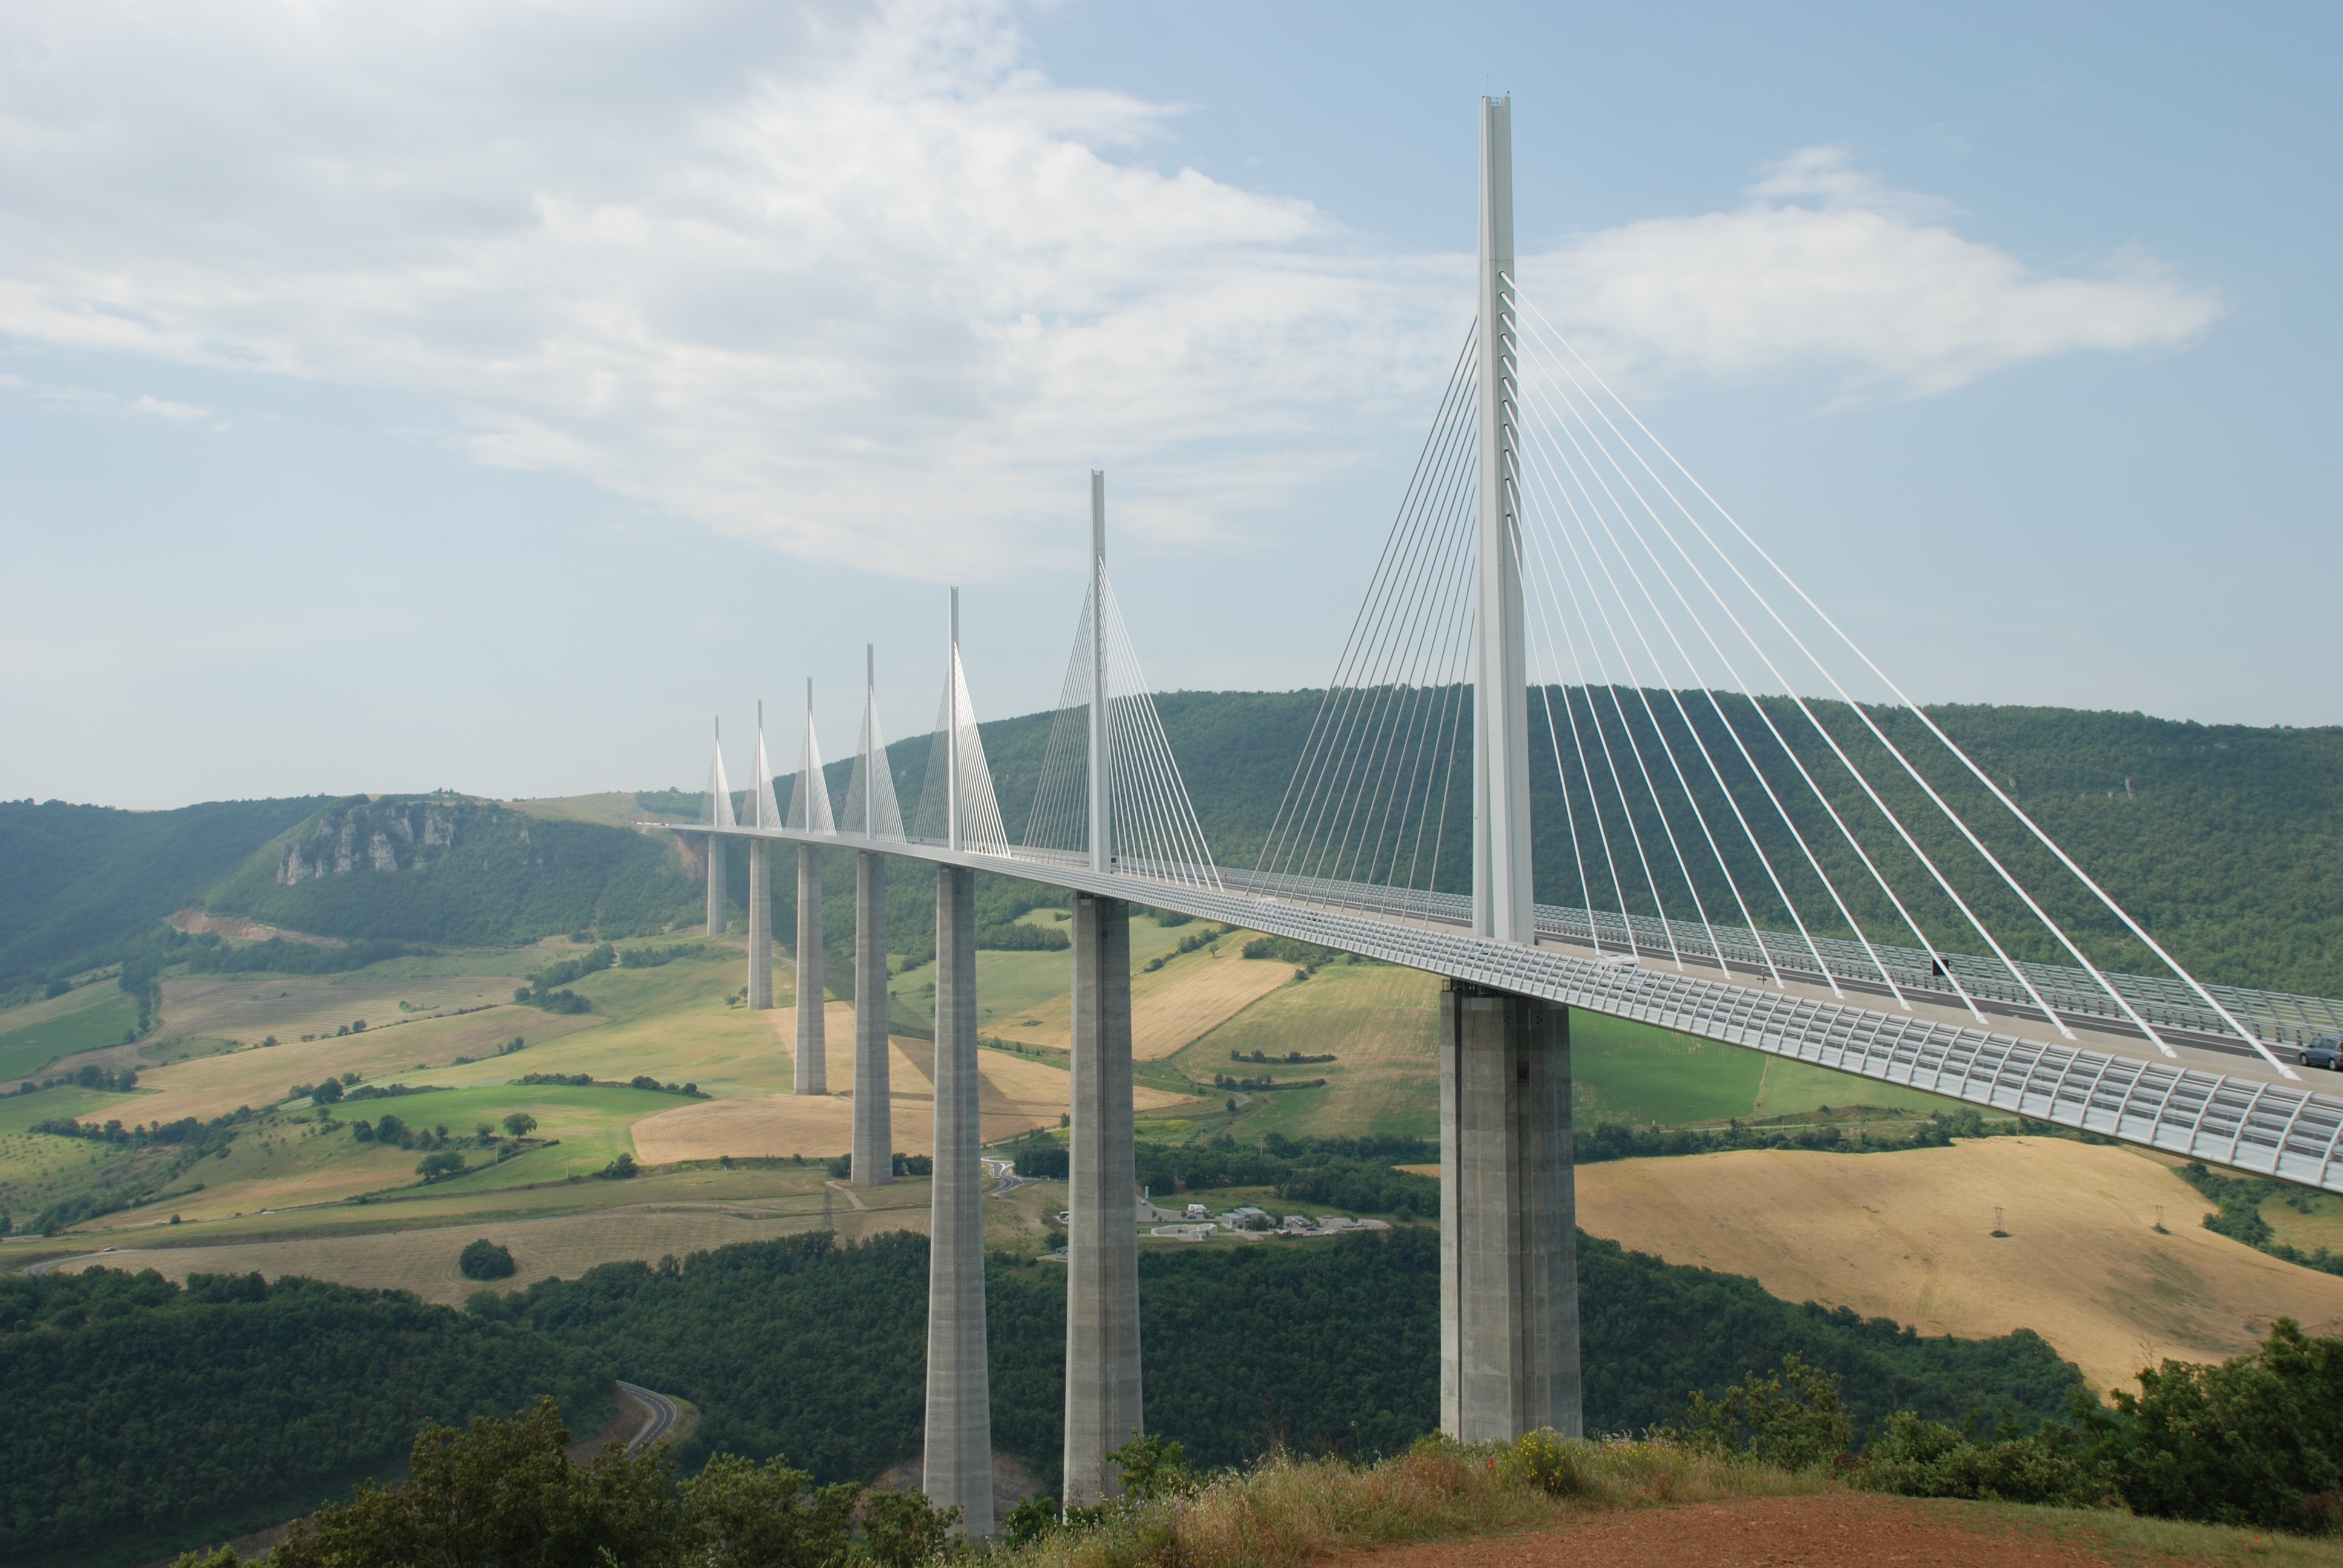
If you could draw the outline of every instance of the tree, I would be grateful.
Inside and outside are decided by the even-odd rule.
[[[537,1119],[526,1112],[515,1111],[507,1115],[503,1120],[503,1125],[510,1137],[519,1138],[535,1130],[538,1124]]]
[[[848,1483],[814,1489],[809,1475],[790,1468],[782,1455],[759,1465],[733,1454],[719,1454],[680,1488],[684,1553],[695,1568],[823,1568],[844,1560],[849,1549],[853,1513],[862,1488]]]
[[[459,1253],[458,1262],[459,1271],[468,1279],[482,1281],[510,1277],[516,1271],[516,1265],[508,1249],[482,1238],[468,1244]]]
[[[669,1491],[669,1468],[663,1447],[632,1458],[611,1442],[585,1467],[571,1464],[564,1451],[570,1436],[552,1399],[507,1422],[480,1417],[462,1431],[426,1422],[410,1452],[411,1482],[396,1491],[365,1486],[348,1504],[328,1505],[299,1523],[271,1554],[272,1568],[395,1568],[427,1563],[448,1568],[602,1568],[606,1563],[649,1563],[670,1558],[682,1521]]]
[[[963,1513],[960,1504],[940,1510],[920,1492],[908,1490],[872,1490],[863,1500],[862,1523],[867,1546],[880,1568],[920,1568],[943,1552]]]
[[[2258,1352],[2212,1366],[2165,1361],[2158,1369],[2138,1373],[2141,1393],[2115,1392],[2115,1412],[2083,1411],[2084,1421],[2099,1432],[2097,1456],[2111,1463],[2123,1500],[2137,1513],[2314,1533],[2343,1523],[2343,1338],[2307,1336],[2293,1319],[2279,1318]]]
[[[1722,1452],[1743,1452],[1789,1470],[1804,1470],[1828,1463],[1847,1451],[1854,1438],[1854,1422],[1841,1402],[1838,1378],[1791,1353],[1785,1357],[1780,1374],[1767,1379],[1752,1371],[1743,1384],[1727,1390],[1722,1401],[1711,1402],[1699,1390],[1693,1391],[1687,1419],[1690,1442],[1696,1446]]]
[[[441,1151],[426,1156],[416,1167],[417,1173],[427,1182],[463,1173],[466,1167],[464,1157],[459,1151]]]

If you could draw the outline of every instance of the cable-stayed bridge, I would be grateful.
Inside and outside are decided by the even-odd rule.
[[[1141,1426],[1127,919],[1132,904],[1176,910],[1442,975],[1443,1426],[1468,1440],[1580,1422],[1568,1010],[1584,1008],[2343,1193],[2343,1098],[2308,1090],[2292,1064],[2298,1047],[2343,1029],[2343,1003],[2199,982],[2020,805],[2020,782],[1947,736],[1673,455],[1526,295],[1513,261],[1509,101],[1483,101],[1478,299],[1420,456],[1273,821],[1244,867],[1219,864],[1185,784],[1106,572],[1104,477],[1093,474],[1090,578],[1037,785],[1013,839],[985,754],[951,603],[941,697],[918,801],[897,799],[866,656],[865,707],[844,798],[832,806],[809,707],[785,809],[758,728],[752,779],[738,812],[719,746],[698,837],[749,840],[749,1006],[771,1006],[769,847],[798,845],[799,996],[821,995],[820,853],[857,853],[857,996],[886,996],[884,857],[930,862],[938,872],[935,1168],[926,1491],[991,1530],[976,1073],[973,875],[985,870],[1071,890],[1074,1006],[1065,1490],[1078,1503],[1117,1489],[1110,1452]],[[858,1010],[852,1180],[890,1179],[884,1007]],[[797,1092],[828,1093],[821,1008],[797,1009]],[[722,854],[708,855],[709,930],[727,920]]]

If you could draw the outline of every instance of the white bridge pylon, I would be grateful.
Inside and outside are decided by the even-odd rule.
[[[986,757],[951,598],[942,694],[915,811],[904,821],[870,681],[845,799],[833,812],[809,712],[786,820],[776,809],[759,720],[749,807],[733,820],[719,749],[701,822],[674,831],[750,842],[749,1004],[770,1006],[768,843],[800,844],[800,936],[799,1084],[819,1041],[820,879],[806,868],[822,845],[930,863],[938,874],[937,1139],[926,1491],[990,1533],[975,1080],[974,873],[991,872],[1069,889],[1074,896],[1067,1500],[1082,1503],[1118,1490],[1107,1454],[1140,1423],[1131,1147],[1128,912],[1136,902],[1442,975],[1443,1426],[1469,1440],[1579,1422],[1570,1158],[1568,1010],[1584,1009],[2343,1193],[2343,1098],[2307,1090],[2277,1049],[2343,1028],[2343,1003],[2201,984],[2018,805],[2016,783],[1956,745],[1690,472],[1523,292],[1512,250],[1510,100],[1483,100],[1478,307],[1284,797],[1249,871],[1216,864],[1106,574],[1103,475],[1092,473],[1091,552],[1074,644],[1031,802],[1012,840]],[[722,930],[721,845],[709,843],[709,930]],[[884,914],[864,887],[858,925],[868,950]]]

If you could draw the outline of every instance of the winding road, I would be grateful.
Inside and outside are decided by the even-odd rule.
[[[644,1426],[627,1442],[625,1452],[631,1457],[667,1434],[675,1424],[679,1412],[674,1402],[669,1397],[631,1382],[618,1381],[617,1388],[643,1404],[649,1412],[649,1417]]]
[[[26,1266],[22,1272],[31,1276],[45,1275],[67,1263],[91,1261],[117,1251],[116,1248],[109,1246],[97,1252],[53,1258],[35,1262]]]

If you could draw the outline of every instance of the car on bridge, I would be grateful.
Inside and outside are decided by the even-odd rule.
[[[2301,1066],[2323,1068],[2334,1070],[2343,1070],[2343,1035],[2320,1036],[2298,1053],[2298,1061]]]

